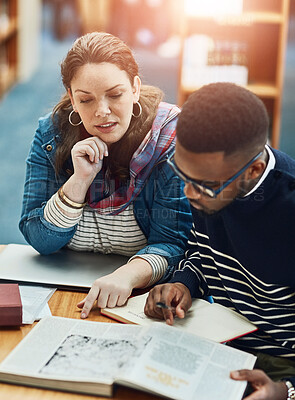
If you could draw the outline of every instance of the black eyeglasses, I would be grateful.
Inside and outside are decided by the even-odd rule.
[[[167,161],[169,165],[177,176],[181,179],[186,183],[192,184],[195,190],[196,190],[202,194],[207,196],[211,198],[216,198],[218,194],[234,181],[237,178],[256,160],[262,155],[263,151],[261,151],[254,157],[241,169],[224,183],[216,190],[210,187],[203,185],[201,181],[195,180],[190,178],[179,169],[175,162],[174,157],[174,153],[169,157]]]

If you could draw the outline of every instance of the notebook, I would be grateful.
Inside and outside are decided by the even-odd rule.
[[[232,310],[216,303],[212,304],[202,299],[193,299],[192,306],[184,319],[175,318],[174,326],[180,328],[185,331],[196,334],[207,339],[222,343],[228,341],[255,331],[258,328],[243,316]],[[101,314],[114,319],[120,322],[142,325],[150,325],[159,320],[157,320],[147,317],[144,313],[144,306],[149,293],[129,298],[128,302],[124,305],[120,307],[108,308],[101,309]],[[166,322],[160,321],[164,324]]]

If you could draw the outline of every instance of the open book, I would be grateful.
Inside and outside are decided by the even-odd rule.
[[[217,303],[212,304],[202,299],[194,299],[192,306],[184,319],[175,318],[174,326],[202,337],[222,343],[250,333],[258,329],[257,327],[241,315]],[[124,306],[112,308],[106,308],[101,310],[101,314],[109,317],[123,323],[130,323],[142,325],[150,325],[157,320],[147,317],[144,313],[144,307],[148,293],[142,295],[130,298]],[[165,321],[158,321],[165,324]]]
[[[247,368],[252,369],[255,362],[255,356],[228,346],[211,341],[166,325],[155,323],[148,327],[136,325],[125,325],[95,322],[57,317],[46,317],[40,321],[6,358],[0,365],[0,381],[24,385],[97,395],[112,396],[114,387],[118,384],[160,395],[173,399],[186,400],[204,399],[235,400],[241,399],[247,383],[229,379],[230,370]]]

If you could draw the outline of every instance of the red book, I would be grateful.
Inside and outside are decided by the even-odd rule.
[[[0,284],[0,326],[5,326],[22,325],[22,306],[19,288],[18,284]]]

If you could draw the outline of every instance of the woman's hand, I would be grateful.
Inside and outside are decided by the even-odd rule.
[[[73,147],[71,153],[74,169],[74,173],[63,186],[63,190],[66,196],[71,200],[78,203],[83,203],[88,189],[95,177],[102,167],[103,158],[108,156],[108,149],[106,144],[97,137],[91,137],[78,142]]]
[[[81,309],[82,307],[81,318],[87,318],[95,302],[97,301],[97,306],[100,308],[110,307],[121,306],[126,302],[128,298],[131,294],[133,288],[131,283],[126,276],[123,280],[120,274],[116,274],[116,270],[114,273],[110,274],[98,279],[93,283],[91,288],[86,298],[76,305]]]
[[[102,140],[94,136],[78,142],[73,146],[71,153],[74,169],[74,175],[79,179],[86,179],[91,184],[97,173],[101,170],[103,158],[108,156],[108,148],[106,144]]]
[[[235,380],[245,380],[249,382],[252,386],[254,391],[251,395],[247,396],[244,400],[287,400],[287,388],[284,382],[275,382],[270,379],[266,374],[266,373],[261,370],[256,369],[252,370],[245,370],[233,371],[231,372],[230,377]]]
[[[120,306],[124,305],[130,296],[133,289],[146,286],[151,278],[152,273],[152,269],[150,265],[146,260],[139,258],[135,258],[130,262],[122,266],[112,273],[96,280],[93,284],[88,294],[77,306],[82,309],[81,318],[87,318],[95,302],[97,301],[97,306],[100,308]]]

